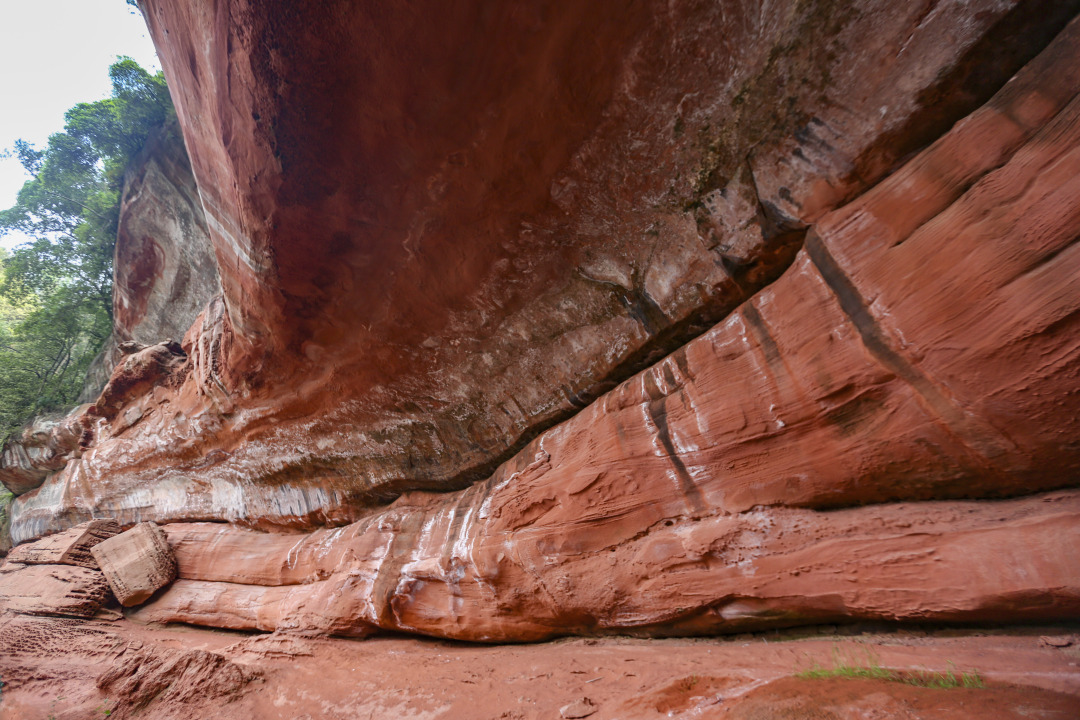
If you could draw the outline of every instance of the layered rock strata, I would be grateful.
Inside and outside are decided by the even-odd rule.
[[[157,708],[211,701],[224,704],[239,696],[246,684],[257,677],[257,673],[249,668],[236,664],[219,654],[200,650],[169,649],[160,647],[146,647],[137,641],[128,644],[111,665],[97,677],[96,686],[110,697],[123,698],[123,708],[116,714],[119,719],[138,717],[150,703],[160,703]]]
[[[358,636],[380,627],[478,641],[532,640],[570,632],[701,632],[859,618],[950,621],[1070,618],[1080,613],[1080,573],[1066,548],[1080,547],[1080,490],[1010,500],[931,502],[936,498],[1023,495],[1076,484],[1080,467],[1080,177],[1080,24],[1075,23],[985,105],[866,194],[816,221],[791,269],[716,327],[535,440],[484,482],[450,495],[410,494],[352,526],[305,535],[274,536],[214,525],[170,526],[182,578],[137,617],[248,629],[298,628]]]
[[[72,565],[99,570],[99,565],[91,553],[92,548],[103,541],[120,533],[121,527],[110,519],[100,519],[83,523],[67,530],[31,543],[26,543],[15,548],[7,557],[8,562],[26,564],[53,564]]]
[[[342,2],[309,4],[149,0],[142,5],[173,90],[221,275],[223,298],[210,304],[184,340],[187,372],[127,400],[139,419],[134,426],[98,424],[93,447],[15,508],[14,539],[25,540],[99,512],[122,521],[227,520],[299,528],[353,521],[406,489],[458,489],[488,473],[542,431],[714,323],[779,275],[792,260],[808,224],[862,191],[987,98],[1065,24],[1078,4],[992,1],[919,5],[881,2],[641,3],[613,17],[602,6],[531,3],[495,8],[485,3],[445,5],[425,13]]]
[[[100,571],[72,565],[22,565],[6,561],[0,568],[0,611],[26,615],[92,618],[109,597],[109,587]]]
[[[212,298],[220,292],[216,263],[199,194],[178,125],[174,119],[152,135],[125,177],[115,254],[113,305],[115,343],[136,342],[145,346],[158,344],[169,338],[180,339]]]
[[[156,720],[190,720],[194,718],[266,718],[266,713],[256,710],[235,710],[230,714],[227,704],[240,696],[248,682],[261,674],[259,669],[235,663],[217,653],[177,646],[178,640],[125,623],[108,623],[70,618],[50,618],[0,613],[0,673],[3,677],[3,708],[5,716],[39,718],[52,717],[107,718],[118,720],[152,717]],[[189,633],[183,640],[189,645],[193,641]]]
[[[63,469],[94,436],[84,415],[88,405],[94,404],[107,387],[116,367],[137,350],[182,337],[206,305],[220,290],[215,262],[198,193],[176,121],[154,132],[125,177],[114,260],[113,305],[114,329],[100,356],[93,361],[79,405],[66,415],[45,415],[32,419],[19,436],[7,441],[0,456],[0,482],[16,495],[38,488],[49,475]],[[153,389],[153,382],[134,388],[118,403],[122,405],[136,395]],[[116,392],[110,391],[107,403],[116,404]]]
[[[154,345],[146,346],[130,341],[119,345],[123,357],[88,414],[113,423],[111,430],[122,431],[141,420],[142,412],[137,402],[156,390],[161,391],[181,383],[184,376],[187,357],[181,345],[170,338]]]
[[[49,475],[64,468],[77,451],[84,431],[82,416],[87,407],[81,406],[66,414],[41,415],[35,418],[23,428],[21,433],[4,444],[0,458],[0,482],[11,492],[16,495],[28,492],[40,486]]]
[[[673,517],[632,525],[631,517],[653,511],[646,503],[618,516],[569,521],[487,518],[475,491],[459,505],[403,503],[361,524],[302,536],[270,536],[216,524],[174,524],[166,527],[178,557],[180,579],[132,616],[145,622],[177,622],[245,630],[290,630],[362,637],[380,628],[487,642],[538,640],[566,634],[614,632],[665,635],[739,631],[791,625],[866,620],[907,621],[1050,621],[1075,617],[1080,610],[1080,572],[1062,548],[1080,543],[1080,492],[1067,492],[1011,501],[885,505],[827,512],[792,508],[763,508],[725,515],[717,511],[697,518]],[[591,499],[587,491],[569,498],[584,506]],[[492,492],[492,505],[503,498]]]
[[[171,338],[181,338],[209,301],[220,292],[216,263],[195,181],[177,121],[173,118],[151,133],[144,147],[131,162],[124,179],[113,265],[113,330],[101,353],[91,365],[79,403],[93,403],[108,382],[116,365],[124,358],[124,344],[154,345]]]
[[[478,641],[534,640],[574,632],[696,633],[858,619],[959,621],[1068,619],[1080,615],[1080,577],[1068,549],[1079,541],[1080,465],[1080,30],[1072,3],[1002,2],[638,4],[613,23],[597,5],[444,6],[425,15],[335,2],[313,5],[146,1],[143,6],[170,76],[215,249],[223,287],[182,340],[134,353],[87,415],[82,454],[14,504],[13,537],[20,542],[101,513],[129,526],[140,520],[225,520],[276,530],[349,523],[304,534],[267,534],[216,523],[166,525],[181,577],[132,616],[242,629],[292,629],[358,636],[383,628]]]

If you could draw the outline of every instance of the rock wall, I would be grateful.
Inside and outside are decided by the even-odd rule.
[[[220,293],[217,267],[198,191],[178,124],[173,120],[153,134],[125,177],[114,265],[114,335],[116,344],[133,341],[146,346],[170,339],[180,340],[212,297]]]
[[[83,432],[82,415],[87,406],[80,406],[67,413],[52,413],[36,416],[26,424],[18,435],[5,443],[0,458],[0,482],[11,493],[22,494],[39,487],[50,474],[64,469],[77,449]]]
[[[592,493],[551,488],[553,494],[567,496],[589,514],[568,521],[573,506],[551,503],[554,511],[496,512],[501,493],[489,492],[490,507],[476,506],[482,491],[438,502],[404,502],[364,523],[302,536],[265,534],[214,524],[175,524],[166,526],[177,552],[181,579],[132,615],[140,622],[177,622],[245,630],[281,630],[363,637],[380,628],[483,642],[530,641],[571,634],[683,635],[862,620],[925,622],[1047,622],[1075,618],[1080,611],[1080,573],[1062,548],[1080,543],[1080,495],[1077,491],[997,502],[891,504],[827,512],[778,506],[726,514],[719,510],[692,517],[662,507],[655,522],[642,521],[653,510],[638,497],[624,517],[608,517]]]
[[[612,390],[573,418],[537,438],[489,479],[458,494],[403,497],[389,509],[345,528],[269,540],[262,534],[213,526],[172,526],[184,579],[137,615],[145,619],[266,630],[290,628],[356,635],[385,628],[473,640],[532,640],[570,632],[699,632],[860,618],[896,620],[1039,620],[1072,618],[1080,611],[1080,575],[1068,551],[1080,542],[1080,491],[1007,501],[903,504],[894,501],[1026,494],[1075,484],[1080,475],[1080,290],[1080,47],[1080,23],[1075,23],[994,98],[876,187],[812,225],[805,248],[785,275],[699,339]]]
[[[132,342],[151,346],[165,340],[182,338],[211,298],[221,293],[217,267],[198,192],[178,123],[175,119],[152,133],[142,151],[132,161],[124,182],[114,260],[113,303],[114,330],[103,351],[91,367],[80,403],[93,403],[108,382],[113,371],[124,355],[116,346]]]
[[[221,274],[223,299],[210,305],[184,342],[192,371],[178,391],[159,390],[131,401],[139,424],[95,427],[95,448],[17,509],[16,537],[30,538],[97,508],[125,522],[223,519],[291,529],[350,522],[407,489],[454,490],[483,478],[542,431],[711,326],[783,272],[800,246],[807,225],[871,185],[986,99],[1055,35],[1076,10],[1076,3],[950,2],[920,6],[882,2],[642,3],[615,16],[599,5],[532,4],[494,9],[483,3],[390,11],[353,3],[149,2],[142,5],[173,90]]]
[[[132,355],[88,417],[82,454],[13,504],[12,536],[19,543],[93,516],[165,522],[182,578],[137,614],[143,618],[249,629],[298,628],[358,636],[384,627],[472,640],[531,640],[569,632],[693,633],[845,619],[952,620],[1075,618],[1080,608],[1080,578],[1060,548],[1076,546],[1080,453],[1080,201],[1080,34],[1074,2],[639,2],[616,16],[597,4],[443,4],[425,11],[360,4],[144,0],[142,8],[161,53],[198,184],[222,286],[178,345],[161,344]],[[220,520],[278,533],[190,522]]]

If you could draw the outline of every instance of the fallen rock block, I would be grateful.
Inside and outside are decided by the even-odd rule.
[[[25,565],[7,562],[0,569],[0,608],[16,614],[84,618],[92,618],[109,596],[109,588],[102,572],[88,568],[68,565]]]
[[[127,531],[106,540],[90,549],[115,595],[123,606],[130,607],[142,603],[158,590],[172,582],[177,576],[176,561],[164,533],[153,521],[139,524]]]
[[[99,567],[91,552],[92,548],[103,541],[120,533],[121,527],[112,519],[96,519],[78,525],[67,530],[31,543],[18,546],[12,549],[7,558],[14,563],[38,565],[43,564],[57,564],[78,566],[98,570]]]

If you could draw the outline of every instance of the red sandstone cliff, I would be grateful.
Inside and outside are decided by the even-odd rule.
[[[713,329],[532,442],[487,481],[455,495],[408,499],[347,528],[269,542],[259,534],[216,527],[175,529],[185,578],[139,614],[143,618],[261,629],[299,628],[350,634],[377,627],[484,640],[534,639],[561,633],[637,628],[650,632],[724,630],[849,618],[966,620],[1071,618],[1080,613],[1080,574],[1066,549],[1080,547],[1080,494],[1072,492],[1007,502],[895,505],[889,501],[1019,494],[1076,484],[1080,415],[1072,405],[1080,364],[1080,128],[1080,25],[1074,25],[987,104],[866,194],[814,223],[805,247],[787,273]],[[887,503],[827,513],[814,510]]]
[[[1080,471],[1080,123],[1080,35],[1073,2],[638,3],[615,14],[598,4],[440,4],[425,11],[372,4],[146,0],[142,7],[160,50],[188,148],[222,287],[177,347],[149,349],[118,371],[87,426],[86,449],[13,503],[12,538],[21,542],[92,516],[164,522],[179,555],[181,579],[138,615],[234,628],[301,628],[353,635],[384,627],[468,639],[515,640],[606,630],[683,633],[861,618],[920,620],[1075,618],[1080,610],[1080,579],[1065,550],[1076,546]],[[188,262],[161,263],[149,244],[122,266],[133,292],[118,295],[133,317],[162,306],[139,283]],[[314,533],[268,535],[219,523]]]
[[[210,299],[220,292],[216,263],[197,188],[178,125],[171,123],[155,132],[125,178],[114,266],[114,296],[115,338],[117,343],[132,342],[150,345],[172,338],[179,341]]]

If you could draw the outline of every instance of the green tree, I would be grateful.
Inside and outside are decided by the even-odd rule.
[[[0,260],[0,438],[7,435],[35,413],[72,404],[80,391],[87,367],[109,335],[112,323],[112,266],[124,172],[153,130],[169,121],[174,113],[162,73],[150,74],[130,58],[122,58],[109,68],[113,97],[101,101],[78,104],[66,113],[64,131],[51,136],[44,150],[19,140],[12,151],[31,177],[20,190],[16,205],[0,212],[0,236],[15,230],[35,238]]]

